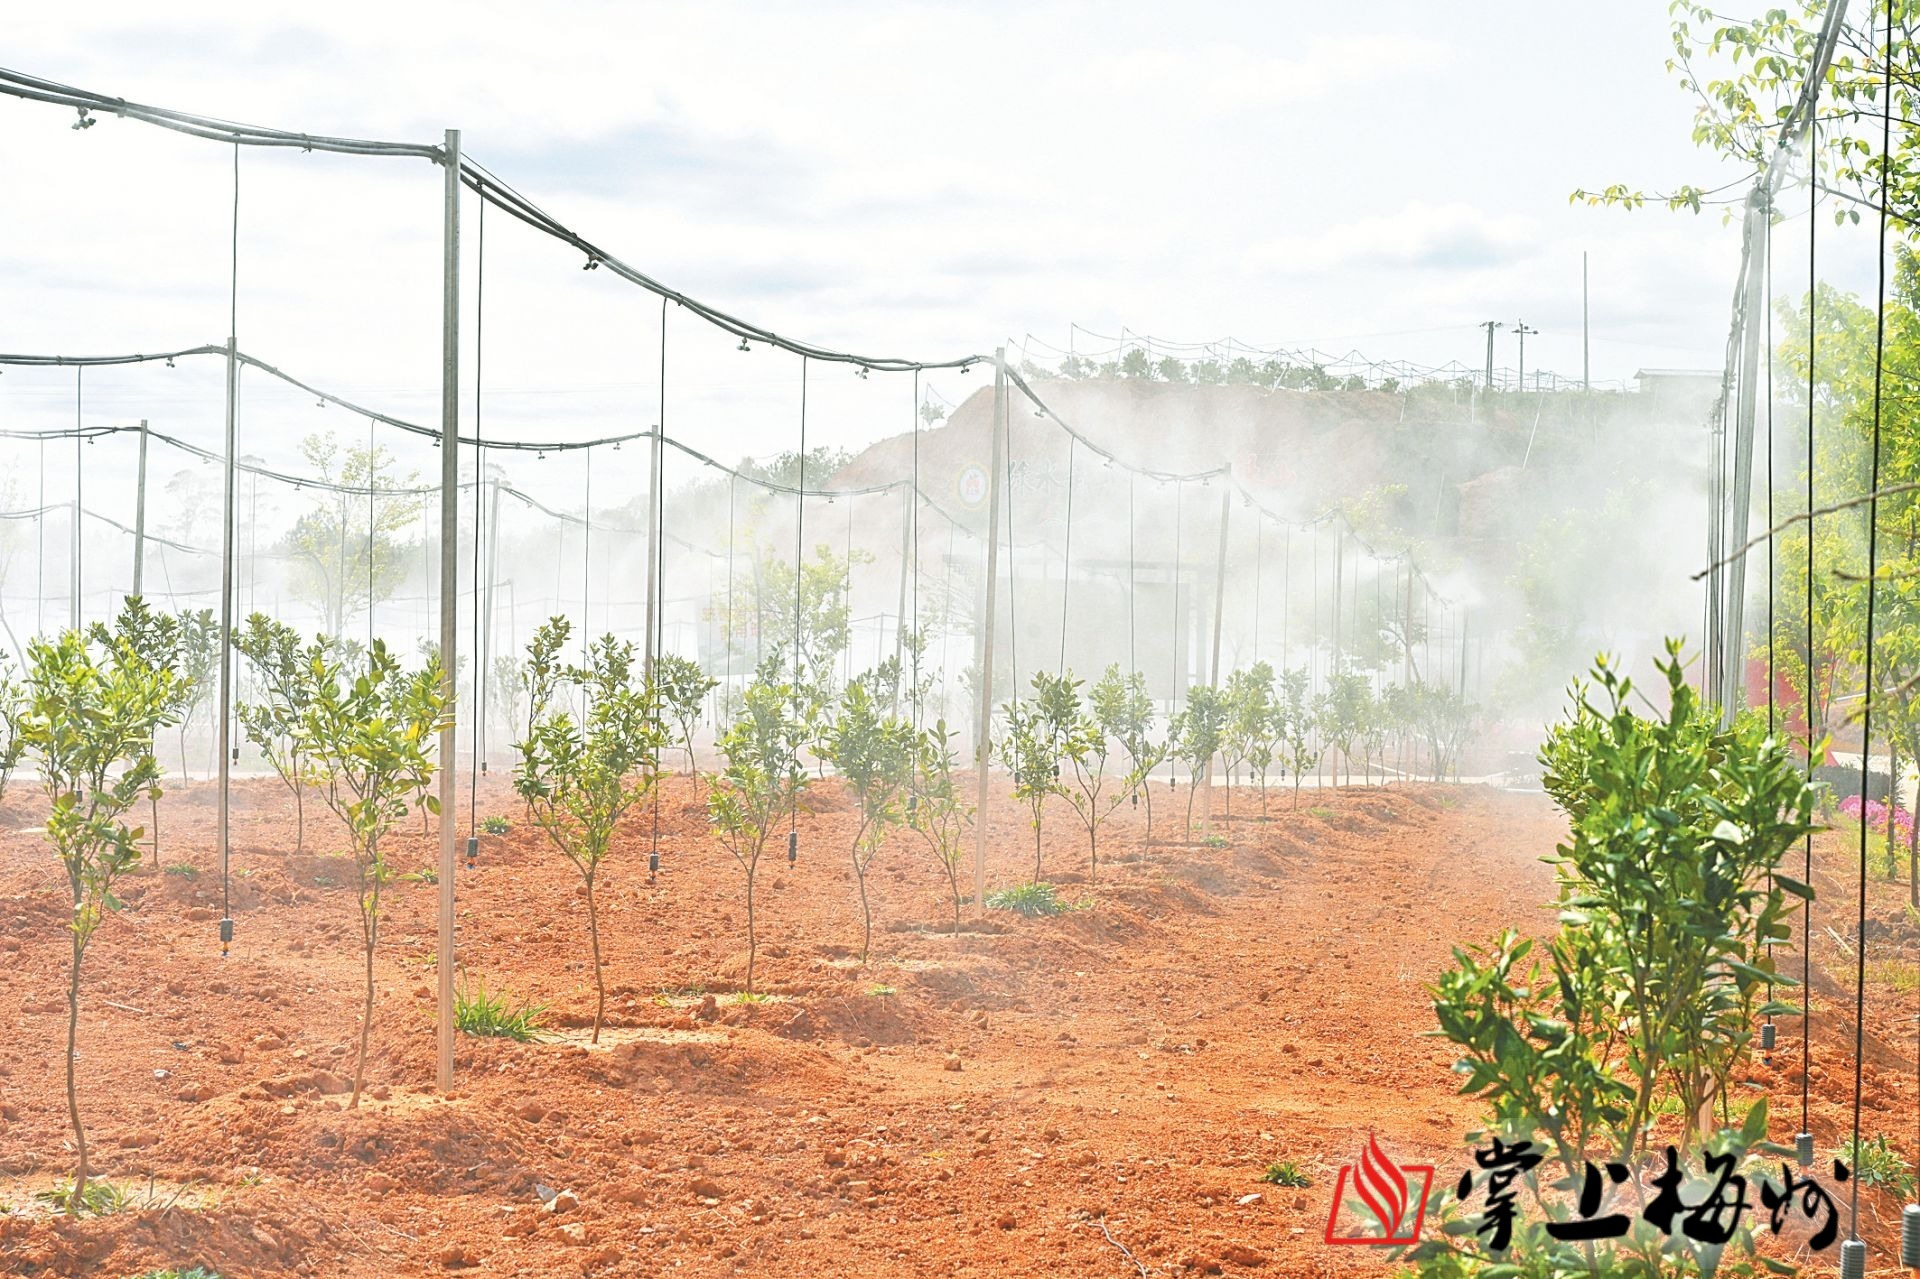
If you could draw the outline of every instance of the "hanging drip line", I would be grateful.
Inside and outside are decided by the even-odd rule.
[[[590,663],[590,645],[591,625],[590,610],[591,588],[591,544],[592,530],[591,489],[593,468],[590,449],[588,450],[583,479],[583,545],[582,586],[583,592],[581,616],[582,646],[582,662],[584,666]]]
[[[1009,367],[1006,374],[1011,383],[1027,396],[1040,416],[1052,422],[1082,446],[1109,463],[1120,466],[1136,474],[1165,482],[1190,479],[1201,480],[1230,474],[1230,467],[1221,466],[1190,473],[1176,473],[1131,464],[1097,443],[1062,419],[1029,385],[1019,374]]]
[[[1020,699],[1018,655],[1017,588],[1014,556],[1015,546],[1015,495],[1013,481],[1014,442],[1013,413],[1009,402],[1005,420],[1006,441],[1004,472],[1006,518],[1009,661],[1013,704],[1017,705]],[[990,746],[983,758],[991,759]],[[1007,378],[1014,376],[1010,369],[1005,369]],[[997,528],[992,535],[999,536]]]
[[[920,505],[918,495],[920,482],[921,372],[916,369],[913,374],[913,409],[911,423],[911,466],[909,504],[911,522],[909,531],[911,574],[911,633],[914,639],[912,670],[908,675],[909,687],[914,692],[909,709],[915,731],[920,728],[920,720],[918,687],[922,662],[922,638],[919,628],[920,607],[919,602],[920,557],[919,540]]]
[[[240,151],[237,142],[232,155],[232,212],[230,230],[229,330],[227,344],[227,414],[224,450],[222,569],[220,608],[221,638],[219,668],[217,749],[220,756],[218,764],[217,844],[220,861],[222,909],[217,927],[222,959],[228,958],[235,928],[231,912],[230,786],[232,757],[233,697],[232,637],[235,477],[236,471],[240,367],[232,358],[237,348],[238,244],[241,192]]]
[[[1139,670],[1136,651],[1136,543],[1135,498],[1137,477],[1129,471],[1128,478],[1128,634],[1129,671]]]
[[[1066,481],[1067,488],[1066,499],[1061,617],[1060,652],[1057,676],[1064,676],[1066,669],[1066,657],[1069,615],[1074,484],[1075,439],[1070,435],[1068,439],[1068,463]]]
[[[1184,481],[1175,480],[1176,499],[1173,558],[1170,573],[1172,585],[1171,621],[1172,679],[1169,702],[1169,720],[1173,715],[1185,683],[1181,660],[1181,614],[1179,602],[1182,561],[1183,507]],[[1170,781],[1173,772],[1171,759],[1169,765]]]
[[[664,577],[664,453],[660,444],[666,437],[667,299],[661,298],[657,419],[650,447],[648,577],[650,592],[646,652],[651,655],[647,672],[649,680],[655,678],[662,645],[665,590]],[[651,803],[649,869],[650,883],[659,870],[661,762],[657,754],[654,762]],[[729,479],[729,542],[728,575],[731,582],[733,480]]]
[[[374,640],[375,608],[375,559],[376,539],[375,488],[373,481],[378,472],[378,447],[375,434],[376,423],[369,419],[369,442],[367,468],[368,486],[367,490],[368,512],[367,547],[367,586],[368,592],[367,611],[368,645],[370,651]]]
[[[1282,610],[1281,624],[1282,628],[1282,672],[1290,671],[1289,661],[1290,601],[1291,542],[1292,528],[1290,525],[1286,527],[1283,557]]]
[[[1260,640],[1259,629],[1261,609],[1261,595],[1264,541],[1264,525],[1256,520],[1256,556],[1254,580],[1253,617],[1253,636],[1252,655],[1255,663],[1259,662]]]
[[[1852,1148],[1857,1159],[1861,1148],[1867,936],[1868,826],[1863,814],[1868,798],[1875,689],[1875,608],[1877,589],[1878,496],[1868,501],[1866,596],[1864,631],[1861,722],[1862,730],[1860,794],[1863,816],[1859,826],[1855,963],[1854,1072],[1851,1114]],[[1894,6],[1888,5],[1882,108],[1881,212],[1877,231],[1878,269],[1876,299],[1876,326],[1869,494],[1877,494],[1880,485],[1885,341],[1887,199],[1890,188]],[[1849,1209],[1849,1239],[1863,1252],[1858,1229],[1860,1177],[1852,1178]]]
[[[1773,339],[1772,220],[1770,216],[1763,245],[1765,320],[1765,443],[1766,517],[1768,528],[1774,524],[1775,472],[1774,467],[1774,344]],[[1776,666],[1777,636],[1775,630],[1776,600],[1776,567],[1773,541],[1770,537],[1767,548],[1766,571],[1766,614],[1768,659],[1766,664],[1768,737],[1773,737],[1776,721]],[[1773,1015],[1769,1010],[1763,1022],[1761,1048],[1769,1057],[1777,1035]],[[1771,963],[1765,989],[1766,1005],[1770,1011],[1775,999]],[[1769,867],[1769,887],[1776,885],[1776,867]],[[1768,938],[1766,952],[1770,959],[1774,952],[1773,940]]]
[[[474,458],[473,509],[474,543],[472,573],[472,648],[476,656],[474,683],[476,701],[472,739],[472,759],[469,770],[469,829],[466,847],[468,869],[475,868],[479,830],[477,806],[478,779],[486,767],[486,726],[489,672],[490,610],[482,604],[481,582],[486,543],[482,495],[485,475],[485,450],[483,431],[484,290],[486,257],[485,240],[485,202],[481,203],[477,216],[474,414]]]
[[[792,657],[794,696],[792,708],[797,719],[800,714],[802,599],[805,498],[807,459],[806,434],[809,360],[804,354],[801,359],[798,465],[798,490],[795,494],[796,511],[795,560],[795,587],[793,633],[794,650]],[[788,859],[790,866],[797,861],[797,803],[789,811]],[[792,766],[798,767],[797,757]]]
[[[846,600],[850,624],[852,620],[852,587],[854,503],[850,498],[847,504],[847,514],[844,544],[846,569]],[[850,626],[845,651],[844,679],[850,685],[853,677],[853,647]]]

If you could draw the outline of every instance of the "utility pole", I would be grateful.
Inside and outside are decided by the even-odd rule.
[[[1506,327],[1503,322],[1489,320],[1478,325],[1487,331],[1485,366],[1485,387],[1490,393],[1493,388],[1494,360],[1494,343],[1496,330]]]
[[[1518,369],[1517,374],[1518,390],[1525,391],[1524,369],[1524,354],[1525,338],[1530,334],[1536,334],[1540,331],[1530,327],[1522,320],[1516,323],[1516,332],[1519,340]]]
[[[983,619],[977,646],[980,675],[980,701],[974,750],[978,775],[978,797],[975,815],[974,902],[976,914],[984,914],[991,752],[990,747],[993,706],[994,640],[998,575],[998,542],[1002,503],[1002,477],[1004,472],[1009,393],[1006,379],[1005,350],[996,348],[993,414],[990,430],[989,511],[986,538],[986,565]]]
[[[139,425],[140,430],[137,481],[135,529],[136,544],[133,577],[133,596],[143,596],[144,566],[146,543],[146,513],[148,458],[148,421],[142,418]]]

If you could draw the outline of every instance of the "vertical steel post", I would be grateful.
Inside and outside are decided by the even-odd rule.
[[[237,439],[237,387],[239,372],[236,335],[230,333],[227,345],[226,394],[221,562],[220,628],[216,738],[218,781],[216,845],[224,879],[230,856],[233,671],[233,620]],[[234,927],[229,915],[220,921],[221,957],[228,956]]]
[[[76,368],[75,484],[70,533],[70,628],[76,631],[80,629],[82,617],[81,599],[83,584],[82,562],[83,550],[83,439],[80,433],[83,429],[83,366]]]
[[[144,566],[146,543],[146,517],[148,462],[148,421],[143,418],[140,423],[136,502],[135,533],[136,537],[132,595],[144,596]]]
[[[448,711],[438,739],[439,847],[437,973],[437,1086],[444,1092],[453,1086],[455,937],[456,797],[455,669],[457,641],[458,525],[459,207],[461,184],[461,143],[458,129],[445,131],[444,154],[442,425],[440,493],[440,652]]]
[[[995,376],[989,474],[989,516],[986,543],[986,580],[982,622],[976,648],[980,678],[975,754],[978,773],[978,793],[975,817],[974,900],[976,914],[983,913],[986,882],[991,725],[993,709],[993,672],[998,570],[998,542],[1000,527],[1008,391],[1003,346],[995,353]]]

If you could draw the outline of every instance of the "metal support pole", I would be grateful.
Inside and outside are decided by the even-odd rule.
[[[1224,481],[1220,512],[1218,557],[1217,561],[1210,666],[1210,683],[1217,689],[1221,687],[1223,676],[1221,667],[1222,641],[1232,487],[1231,470],[1229,465]],[[1205,764],[1202,833],[1210,833],[1212,809],[1214,758],[1210,756]]]
[[[997,586],[999,566],[998,556],[1008,403],[1004,347],[996,348],[994,394],[989,475],[989,516],[986,543],[986,578],[983,617],[976,647],[980,677],[975,755],[978,774],[978,793],[975,817],[974,902],[976,914],[984,913],[987,855],[991,725],[993,710],[993,673]]]
[[[659,502],[662,467],[663,429],[656,425],[650,445],[647,530],[646,541],[648,556],[646,580],[644,663],[643,668],[646,679],[652,681],[656,656],[656,636],[660,611],[659,590],[660,548],[658,544],[661,526]]]
[[[1748,205],[1745,230],[1750,250],[1746,259],[1745,293],[1735,426],[1732,485],[1724,506],[1726,546],[1740,546],[1747,540],[1752,507],[1753,445],[1759,382],[1759,357],[1767,300],[1763,292],[1767,274],[1764,258],[1769,206],[1764,191],[1757,191]],[[1727,568],[1722,580],[1718,683],[1712,692],[1720,704],[1723,724],[1730,725],[1742,701],[1745,645],[1744,620],[1746,556],[1737,556]]]
[[[135,533],[136,540],[133,573],[133,596],[143,596],[146,537],[146,517],[148,461],[148,421],[142,418],[140,427],[137,479]]]
[[[81,600],[83,583],[82,565],[83,545],[83,464],[82,449],[84,441],[79,432],[83,427],[81,377],[84,368],[76,368],[75,484],[70,534],[70,628],[77,631],[81,628],[82,610]]]
[[[455,892],[457,820],[455,671],[457,660],[458,509],[459,315],[459,217],[461,150],[459,130],[446,130],[444,152],[442,438],[441,442],[440,513],[439,647],[448,712],[438,739],[439,847],[437,972],[437,1087],[444,1092],[453,1086],[455,939]]]

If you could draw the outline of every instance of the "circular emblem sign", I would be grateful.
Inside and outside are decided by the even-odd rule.
[[[989,494],[989,477],[985,468],[977,463],[972,463],[963,468],[957,479],[957,491],[960,501],[970,509],[977,509],[987,502]]]

